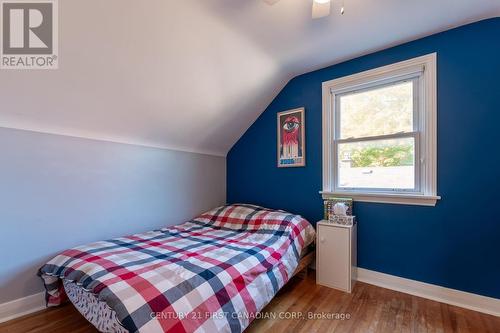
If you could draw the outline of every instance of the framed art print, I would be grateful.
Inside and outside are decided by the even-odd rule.
[[[278,158],[278,167],[296,167],[305,166],[305,108],[300,108],[277,113],[277,136],[278,140],[277,144]]]

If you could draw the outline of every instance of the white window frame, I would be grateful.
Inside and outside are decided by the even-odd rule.
[[[437,193],[437,86],[436,53],[427,55],[389,65],[329,81],[323,83],[323,190],[320,192],[324,198],[337,197],[351,197],[357,201],[434,206],[440,198]],[[367,140],[398,138],[413,137],[415,141],[415,189],[410,190],[400,189],[368,189],[339,187],[337,169],[337,147],[339,143],[356,142]],[[338,107],[339,97],[343,95],[397,83],[410,80],[414,82],[414,91],[418,92],[414,98],[414,127],[412,132],[376,136],[359,139],[340,139],[338,134],[340,128]]]

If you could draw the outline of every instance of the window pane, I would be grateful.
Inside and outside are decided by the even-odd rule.
[[[339,176],[338,181],[339,187],[352,188],[396,189],[415,189],[415,183],[414,165],[415,155],[415,140],[412,138],[390,139],[338,144],[338,152]]]
[[[409,132],[413,131],[413,81],[407,81],[393,85],[347,95],[340,96],[340,138],[355,138],[371,136],[392,134],[400,132]]]

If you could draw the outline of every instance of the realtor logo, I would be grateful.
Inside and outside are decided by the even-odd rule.
[[[1,12],[1,39],[0,68],[5,69],[57,69],[58,65],[58,50],[57,39],[58,25],[57,4],[56,0],[49,0],[39,1],[35,0],[27,1],[0,0]]]

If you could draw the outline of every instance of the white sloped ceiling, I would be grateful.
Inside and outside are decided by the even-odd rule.
[[[426,0],[412,1],[390,0],[345,0],[346,12],[342,17],[339,13],[339,1],[333,3],[333,15],[319,20],[310,20],[311,0],[282,0],[271,7],[260,0],[59,0],[59,69],[31,71],[0,70],[0,126],[220,155],[224,155],[265,108],[285,83],[295,75],[466,23],[500,15],[500,0]]]

